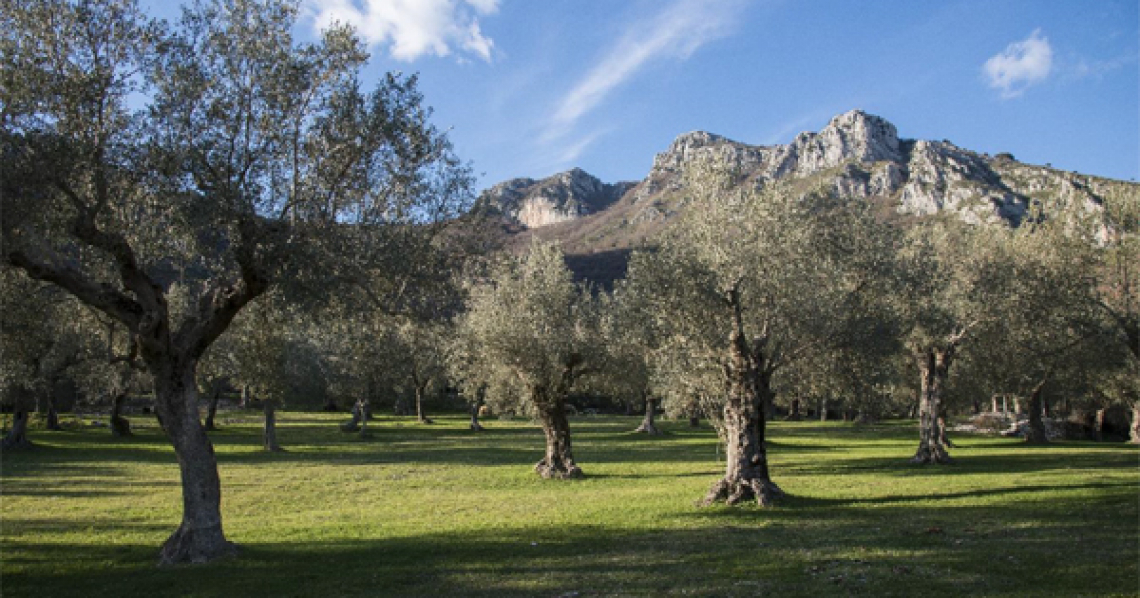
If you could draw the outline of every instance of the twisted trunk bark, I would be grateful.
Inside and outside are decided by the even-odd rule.
[[[723,410],[723,422],[726,464],[724,476],[713,485],[700,504],[706,506],[723,501],[730,506],[753,499],[761,506],[769,506],[784,493],[771,479],[767,461],[765,438],[766,424],[764,404],[759,395],[764,392],[768,384],[767,376],[752,373],[736,376],[731,386],[729,399]]]
[[[276,405],[274,400],[266,398],[263,401],[264,424],[263,445],[264,450],[274,452],[278,452],[282,450],[277,441],[276,434],[276,422],[275,409]]]
[[[657,435],[661,434],[660,430],[655,426],[655,417],[658,401],[657,399],[647,395],[645,399],[646,408],[645,409],[645,415],[639,427],[634,432],[645,433],[652,435]]]
[[[784,493],[771,479],[767,462],[765,437],[768,406],[773,404],[774,395],[771,385],[772,372],[764,351],[768,339],[762,336],[749,343],[744,336],[743,319],[738,288],[733,288],[726,299],[733,314],[733,329],[729,337],[728,355],[724,367],[727,390],[727,399],[723,408],[723,437],[726,453],[726,469],[723,478],[714,484],[699,504],[706,506],[722,501],[730,505],[754,499],[761,506],[769,506]]]
[[[791,403],[791,407],[788,415],[785,419],[788,421],[800,421],[804,418],[801,412],[801,403],[799,399],[793,399]]]
[[[28,424],[28,410],[18,405],[14,412],[12,427],[3,440],[1,445],[4,450],[11,450],[28,449],[34,446],[27,434]]]
[[[951,344],[948,348],[942,349],[931,347],[916,351],[916,357],[921,377],[919,404],[919,424],[920,444],[911,462],[921,464],[944,464],[952,462],[944,443],[944,424],[939,424],[944,389],[949,367],[953,359],[955,345]]]
[[[1093,423],[1094,440],[1099,441],[1103,441],[1104,439],[1103,433],[1105,421],[1107,413],[1107,409],[1102,407],[1095,412]]]
[[[115,394],[112,400],[112,408],[110,416],[110,426],[113,437],[126,437],[132,435],[130,421],[121,415],[126,396],[125,392],[120,391]]]
[[[423,396],[426,389],[426,383],[415,383],[415,404],[417,421],[422,424],[430,424],[434,423],[431,419],[426,416],[423,407]]]
[[[62,431],[63,429],[59,421],[58,412],[54,395],[50,393],[46,400],[46,417],[45,426],[47,430],[54,431]]]
[[[479,420],[479,414],[484,402],[481,398],[471,407],[471,412],[470,429],[474,431],[483,431],[484,429]]]
[[[217,429],[215,422],[217,410],[221,394],[221,390],[220,385],[215,384],[211,390],[210,400],[204,427],[208,431],[216,431]]]
[[[236,546],[224,537],[220,508],[221,498],[220,480],[214,450],[199,420],[194,370],[196,363],[180,363],[172,356],[153,368],[156,394],[156,410],[160,414],[166,433],[174,448],[181,474],[183,502],[183,516],[179,527],[164,543],[160,552],[160,564],[199,563],[236,553]]]
[[[1046,382],[1042,381],[1035,386],[1032,390],[1029,399],[1029,417],[1026,435],[1025,442],[1031,444],[1047,444],[1049,442],[1043,419],[1042,390]]]
[[[369,399],[365,398],[358,402],[357,406],[359,421],[360,423],[359,436],[362,440],[368,436],[367,429],[368,422],[372,417]]]
[[[1131,413],[1132,417],[1129,432],[1129,442],[1133,444],[1140,444],[1140,402],[1134,402],[1131,407]]]
[[[535,389],[535,403],[546,442],[546,450],[544,458],[535,465],[535,470],[541,477],[549,479],[571,479],[584,477],[582,470],[576,465],[573,458],[570,431],[563,396],[556,392],[549,396],[543,390]]]

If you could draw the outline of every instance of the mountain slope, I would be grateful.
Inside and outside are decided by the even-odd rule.
[[[818,133],[803,132],[787,145],[753,146],[701,131],[680,135],[667,150],[657,155],[649,173],[641,182],[607,185],[578,169],[539,181],[517,179],[496,185],[482,195],[478,204],[520,226],[511,242],[518,248],[527,245],[531,236],[560,242],[578,276],[608,282],[624,274],[624,261],[630,250],[652,242],[654,237],[686,206],[685,174],[694,164],[712,158],[729,163],[743,176],[742,184],[762,187],[779,181],[796,189],[830,188],[845,196],[876,202],[898,214],[920,217],[946,211],[970,222],[993,222],[1017,226],[1037,201],[1046,206],[1065,206],[1098,211],[1106,195],[1116,189],[1137,194],[1140,185],[1020,163],[1008,154],[989,155],[961,148],[948,141],[900,139],[894,125],[879,117],[856,110],[836,116]]]

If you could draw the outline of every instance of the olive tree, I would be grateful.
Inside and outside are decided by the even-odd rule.
[[[945,424],[946,390],[951,368],[969,338],[983,336],[985,328],[1000,324],[1000,302],[1007,302],[1013,278],[1008,265],[1008,231],[1000,227],[967,224],[955,219],[937,218],[918,223],[909,230],[905,241],[898,254],[897,308],[902,322],[908,351],[918,372],[919,446],[911,461],[915,463],[949,463],[951,459],[946,449]]]
[[[471,177],[453,156],[446,138],[429,125],[415,79],[389,75],[371,93],[361,90],[358,73],[368,57],[349,28],[333,27],[309,44],[293,40],[297,6],[284,0],[209,1],[192,5],[172,28],[145,18],[132,0],[14,0],[0,6],[0,58],[3,81],[0,114],[0,182],[3,186],[3,260],[36,279],[52,283],[123,324],[137,343],[139,356],[154,380],[157,413],[177,455],[183,485],[183,518],[160,552],[161,563],[200,562],[235,552],[222,527],[220,483],[214,451],[199,420],[195,372],[204,353],[248,303],[274,285],[292,283],[326,291],[339,281],[354,279],[373,254],[384,254],[386,232],[444,212]],[[171,264],[192,275],[188,311],[176,319],[167,296]]]
[[[666,396],[699,395],[726,448],[726,470],[702,501],[705,505],[721,501],[733,504],[750,499],[766,506],[783,493],[769,473],[765,440],[767,417],[781,377],[791,363],[824,357],[826,348],[856,342],[857,323],[885,264],[886,232],[874,219],[868,204],[842,200],[824,189],[805,193],[779,187],[757,190],[751,182],[738,180],[729,166],[715,163],[694,166],[688,176],[689,210],[659,250],[635,255],[629,269],[628,292],[637,296],[654,318],[663,347],[659,368],[665,383],[687,379],[681,392],[665,392]]]
[[[54,415],[54,406],[50,397],[54,381],[70,367],[79,363],[84,349],[84,339],[72,325],[76,311],[75,302],[53,287],[28,279],[9,269],[0,270],[0,344],[4,356],[0,363],[0,402],[12,409],[13,421],[3,440],[3,450],[29,448],[33,445],[27,433],[30,414],[46,397],[48,405],[48,428]]]
[[[1140,444],[1140,192],[1133,186],[1118,189],[1105,198],[1101,220],[1094,229],[1098,233],[1097,266],[1093,271],[1093,295],[1095,303],[1104,315],[1106,331],[1104,337],[1120,356],[1124,364],[1116,378],[1115,393],[1131,409],[1130,442]]]
[[[587,290],[575,284],[561,252],[556,246],[535,242],[522,259],[506,259],[492,267],[487,279],[474,283],[470,289],[466,312],[458,319],[457,334],[459,347],[453,360],[457,376],[469,396],[477,396],[484,388],[488,403],[499,409],[515,407],[529,411],[540,423],[546,438],[546,455],[535,465],[536,472],[544,478],[578,478],[584,474],[574,461],[566,405],[567,395],[583,377],[602,366],[600,347],[597,341],[598,313],[595,300]]]
[[[662,399],[659,392],[652,386],[655,376],[656,357],[661,347],[656,337],[651,314],[643,309],[644,305],[636,294],[628,292],[628,287],[619,283],[612,294],[599,296],[602,318],[601,333],[608,355],[606,366],[597,375],[593,387],[629,406],[644,407],[645,411],[644,418],[634,431],[656,436],[661,433],[656,424],[655,416]]]

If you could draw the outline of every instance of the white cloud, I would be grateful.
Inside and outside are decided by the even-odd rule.
[[[486,61],[490,60],[494,41],[482,34],[478,19],[479,15],[489,15],[497,11],[499,0],[359,0],[308,0],[308,8],[312,15],[315,27],[321,30],[336,22],[352,25],[368,46],[386,46],[391,55],[398,60],[411,61],[426,55],[447,56],[456,51],[476,56]]]
[[[552,139],[563,135],[585,114],[600,104],[610,92],[635,74],[645,65],[658,58],[685,59],[703,45],[729,33],[741,3],[737,0],[676,0],[654,16],[632,23],[628,32],[617,41],[602,58],[573,88],[563,99],[555,110],[547,138]]]
[[[1050,75],[1053,65],[1053,50],[1047,38],[1043,36],[1038,28],[1025,40],[1009,44],[1004,51],[988,59],[983,66],[983,71],[988,78],[990,87],[1000,90],[1002,98],[1006,99],[1020,96],[1028,87],[1043,81]]]

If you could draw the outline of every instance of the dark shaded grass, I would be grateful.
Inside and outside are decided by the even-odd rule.
[[[282,413],[280,435],[285,454],[262,453],[257,416],[232,416],[213,434],[224,482],[227,533],[243,546],[240,557],[200,566],[156,569],[156,548],[178,523],[179,493],[174,456],[156,430],[143,430],[134,438],[114,439],[102,428],[53,434],[36,430],[37,451],[3,456],[2,580],[3,596],[518,596],[601,595],[810,596],[837,595],[1133,596],[1140,592],[1137,565],[1140,528],[1140,455],[1134,447],[1078,442],[1031,448],[1003,438],[962,437],[951,467],[919,467],[905,463],[915,445],[913,422],[871,426],[807,423],[775,423],[771,451],[775,478],[791,495],[773,509],[692,506],[720,473],[714,434],[669,421],[663,438],[634,434],[639,417],[574,418],[575,454],[590,477],[578,483],[538,481],[529,469],[541,455],[542,434],[527,422],[490,420],[485,434],[468,432],[463,417],[443,417],[432,427],[383,416],[369,425],[374,435],[363,440],[335,429],[342,416]]]

